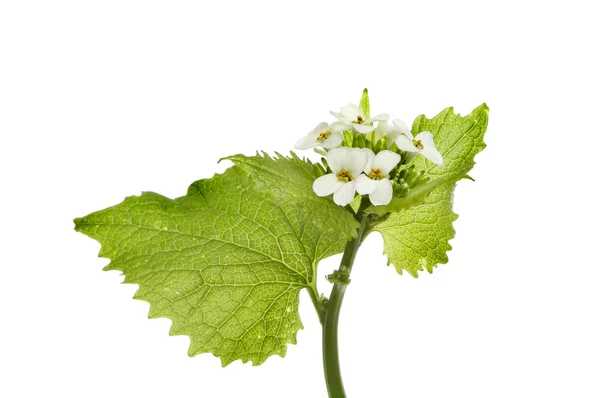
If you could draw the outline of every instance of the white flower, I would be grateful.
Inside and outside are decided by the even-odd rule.
[[[383,121],[378,123],[375,129],[375,142],[379,141],[383,136],[387,136],[387,141],[388,149],[392,145],[397,137],[402,134],[402,130],[396,127],[390,126],[387,121]]]
[[[415,138],[410,131],[403,131],[404,134],[398,136],[395,142],[398,148],[408,152],[422,155],[437,165],[443,165],[443,156],[436,150],[432,134],[428,131],[420,132]],[[394,125],[399,128],[402,121],[396,119],[394,121]]]
[[[332,148],[327,155],[327,163],[332,173],[320,177],[315,180],[313,184],[313,190],[319,197],[327,196],[333,193],[333,200],[337,205],[344,206],[352,202],[355,195],[356,187],[356,180],[367,164],[368,158],[368,154],[361,149],[357,148],[344,148]]]
[[[328,123],[323,122],[319,124],[305,136],[299,139],[295,145],[295,149],[306,149],[317,146],[320,146],[327,149],[338,147],[343,142],[343,134],[339,131],[332,131]]]
[[[386,114],[381,114],[367,120],[363,110],[358,106],[353,104],[349,104],[342,108],[340,112],[329,111],[329,112],[339,120],[334,122],[331,127],[335,130],[339,131],[354,130],[359,133],[366,134],[372,132],[375,128],[369,124],[378,121],[387,121],[390,115]]]
[[[356,185],[356,189],[360,195],[369,194],[370,201],[374,205],[386,205],[392,200],[393,190],[391,182],[388,178],[390,172],[400,161],[401,157],[396,153],[386,150],[381,151],[376,155],[369,149],[362,149],[368,156],[368,160],[367,165],[364,170],[366,174],[362,174],[357,178]]]
[[[410,132],[411,130],[405,122],[399,119],[394,119],[393,122],[394,126],[401,131],[401,133],[405,134],[406,135],[410,135]]]

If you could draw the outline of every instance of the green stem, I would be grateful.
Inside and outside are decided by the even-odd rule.
[[[339,283],[335,283],[326,308],[323,326],[323,361],[325,377],[328,391],[330,398],[344,398],[346,397],[341,376],[339,360],[338,345],[338,323],[340,311],[346,289],[349,284]],[[356,238],[349,241],[346,245],[340,265],[340,270],[344,267],[347,271],[349,275],[359,247],[362,241],[363,235],[369,217],[363,214],[361,208],[355,218],[361,223]]]
[[[323,304],[317,290],[316,291],[316,287],[311,287],[307,289],[311,298],[314,307],[316,311],[320,322],[322,326],[324,322],[324,311]]]

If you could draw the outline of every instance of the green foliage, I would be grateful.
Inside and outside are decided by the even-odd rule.
[[[312,192],[312,182],[325,171],[321,167],[300,159],[292,153],[292,157],[246,156],[238,155],[228,158],[236,164],[223,174],[193,183],[185,196],[173,200],[151,192],[126,198],[122,203],[75,220],[77,230],[99,241],[102,246],[99,255],[112,261],[105,269],[123,271],[125,282],[139,284],[134,298],[150,302],[149,318],[164,317],[172,320],[171,334],[190,336],[189,356],[209,352],[220,358],[224,366],[238,359],[258,365],[274,354],[284,356],[287,344],[296,342],[296,332],[303,327],[297,310],[300,290],[307,287],[316,296],[316,265],[321,259],[343,251],[346,241],[355,236],[358,224],[349,212],[333,203],[330,198],[320,198]]]
[[[469,115],[462,117],[454,113],[450,107],[431,119],[422,115],[416,118],[411,132],[415,135],[423,131],[429,131],[433,134],[436,147],[443,157],[445,165],[439,166],[418,155],[411,163],[418,170],[424,171],[424,176],[429,177],[429,182],[410,190],[406,197],[394,198],[388,206],[370,207],[365,211],[381,215],[391,211],[388,218],[373,229],[381,233],[384,240],[384,252],[388,257],[388,263],[392,264],[400,274],[404,269],[416,278],[423,268],[431,272],[436,265],[448,262],[446,252],[452,248],[447,242],[455,236],[452,223],[458,216],[452,212],[452,194],[456,182],[463,178],[470,178],[467,174],[475,164],[474,156],[486,147],[483,140],[488,120],[488,107],[483,103]]]
[[[354,140],[355,136],[354,132],[350,130],[351,131],[345,131],[343,132],[344,138],[342,145],[346,147],[353,147]]]
[[[426,196],[421,204],[404,209],[399,212],[391,214],[389,218],[375,226],[374,230],[381,233],[384,243],[384,252],[388,257],[388,264],[392,264],[400,274],[405,270],[414,277],[418,277],[418,271],[425,269],[431,273],[437,264],[445,264],[448,260],[446,253],[451,247],[448,241],[453,238],[455,233],[452,223],[458,217],[452,210],[452,195],[454,188],[454,184],[446,184],[433,189],[430,194]]]
[[[366,117],[366,119],[370,119],[370,103],[368,94],[368,90],[366,87],[363,91],[359,105],[359,106],[363,111]]]
[[[440,178],[447,178],[457,181],[465,176],[474,165],[474,156],[485,148],[483,139],[487,126],[489,109],[485,103],[473,110],[471,114],[464,117],[454,113],[452,107],[445,109],[432,119],[428,119],[423,115],[418,116],[413,123],[412,132],[414,136],[423,131],[430,131],[433,135],[436,147],[443,157],[444,162],[442,166],[436,165],[421,156],[417,156],[412,162],[417,170],[422,170],[433,180]]]

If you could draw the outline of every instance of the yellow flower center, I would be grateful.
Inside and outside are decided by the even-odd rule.
[[[417,148],[422,150],[424,149],[424,145],[423,145],[421,140],[419,140],[413,139],[413,143]]]
[[[354,180],[354,178],[352,175],[350,170],[347,170],[342,168],[336,175],[339,181],[346,182],[348,182]]]
[[[357,120],[352,121],[353,124],[361,124],[365,121],[364,120],[359,114],[357,117]]]
[[[331,133],[328,129],[327,131],[321,132],[319,136],[317,137],[317,141],[323,141],[327,139],[330,135]]]
[[[372,168],[368,176],[371,179],[376,180],[380,180],[385,178],[385,177],[381,171],[381,169],[380,168],[374,169]]]

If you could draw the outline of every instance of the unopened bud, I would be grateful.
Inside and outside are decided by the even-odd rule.
[[[321,163],[315,163],[317,171],[317,175],[320,176],[322,176],[326,174],[326,170]],[[322,158],[321,160],[322,162],[326,162],[325,158]]]
[[[417,172],[411,172],[406,179],[406,183],[410,186],[412,187],[414,186],[414,182],[419,178],[423,176],[423,171],[419,171]]]
[[[397,184],[394,189],[394,196],[399,197],[403,197],[407,196],[410,191],[410,188],[408,184],[404,183],[400,184]]]
[[[399,183],[401,179],[403,182],[409,174],[409,171],[405,168],[401,170],[397,173],[396,179]]]
[[[422,184],[427,183],[430,179],[430,177],[425,175],[421,175],[421,176],[414,180],[412,186],[413,188]]]
[[[376,142],[374,146],[374,152],[377,153],[387,148],[387,138],[388,137],[384,136]]]
[[[353,146],[354,147],[361,148],[365,148],[366,146],[366,142],[363,134],[358,134],[354,137]]]

